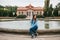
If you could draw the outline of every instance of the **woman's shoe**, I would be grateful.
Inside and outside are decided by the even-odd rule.
[[[34,34],[32,34],[31,38],[33,39],[34,38]]]
[[[38,35],[38,33],[35,33],[35,39]]]

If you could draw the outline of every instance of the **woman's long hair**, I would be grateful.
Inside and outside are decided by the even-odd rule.
[[[34,16],[37,16],[35,15],[34,14],[32,18],[32,22],[35,20],[36,23],[36,19],[34,19]]]

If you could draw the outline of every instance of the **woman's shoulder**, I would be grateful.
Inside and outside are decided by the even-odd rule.
[[[35,20],[38,21],[38,19]]]
[[[38,21],[38,19],[35,20]]]

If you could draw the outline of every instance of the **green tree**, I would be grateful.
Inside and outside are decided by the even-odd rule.
[[[53,14],[54,16],[58,16],[58,9],[56,5],[56,9],[55,7]]]
[[[51,4],[48,11],[48,15],[49,17],[53,16],[52,13],[53,9],[52,4]]]
[[[50,0],[45,0],[44,12],[43,16],[44,15],[46,17],[48,17],[48,13],[49,7]]]
[[[1,5],[0,6],[0,16],[3,16],[4,7]]]
[[[12,16],[16,17],[16,14],[17,6],[6,6],[6,7],[9,11],[8,10],[8,14],[10,17],[14,17]],[[15,14],[13,16],[13,11]]]
[[[60,3],[57,4],[58,11],[60,11]],[[60,12],[58,12],[58,16],[60,16]]]

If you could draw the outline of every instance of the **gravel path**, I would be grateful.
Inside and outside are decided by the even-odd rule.
[[[36,38],[32,39],[31,36],[27,35],[19,34],[12,34],[4,33],[0,33],[0,40],[60,40],[60,34],[52,35],[40,35]]]

